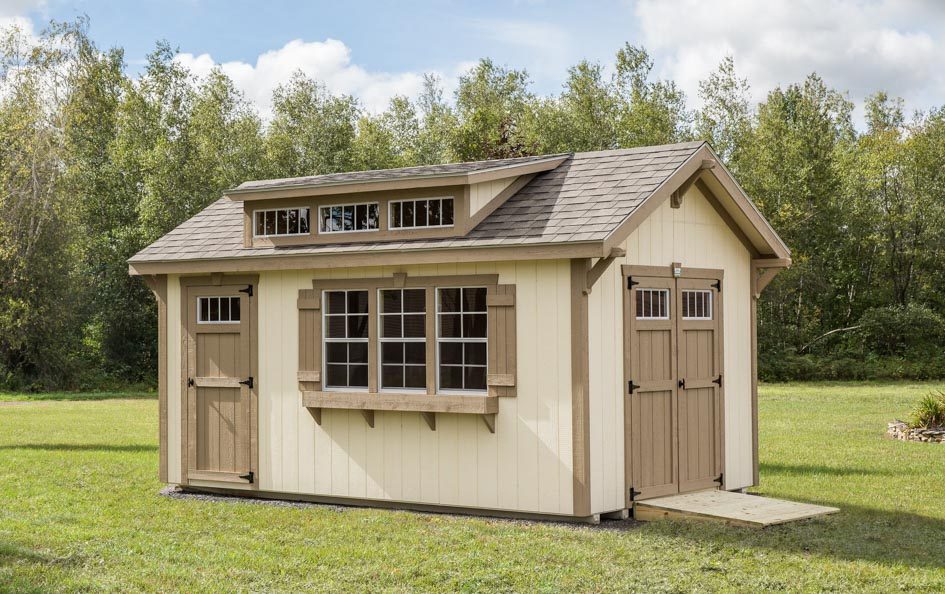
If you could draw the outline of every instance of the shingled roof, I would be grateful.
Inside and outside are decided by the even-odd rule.
[[[321,255],[517,245],[557,244],[602,241],[633,213],[663,183],[703,146],[703,141],[677,144],[574,154],[555,168],[538,175],[463,237],[420,240],[246,248],[243,244],[243,203],[223,197],[131,258],[129,263],[171,262],[300,255]],[[366,177],[407,177],[419,171],[427,173],[501,167],[519,159],[309,177],[244,183],[238,189],[255,190],[267,187],[295,186],[361,180]],[[524,158],[534,161],[555,156]]]

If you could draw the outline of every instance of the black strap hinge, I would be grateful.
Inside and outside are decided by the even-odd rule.
[[[711,381],[720,387],[722,386],[722,374],[720,374],[716,379],[715,379]]]
[[[724,473],[720,473],[716,480],[718,482],[719,486],[723,485],[723,483]]]
[[[253,285],[249,284],[246,288],[238,290],[240,291],[238,292],[245,293],[250,297],[253,297],[254,293]]]
[[[250,470],[247,474],[239,475],[239,478],[246,480],[250,483],[254,483],[254,472]]]
[[[714,287],[717,291],[721,292],[722,288],[722,284],[721,280],[718,280],[710,286]]]
[[[683,378],[678,381],[678,387],[681,389],[685,389],[686,385],[685,379]]]
[[[637,496],[641,494],[640,491],[635,490],[632,486],[631,488],[630,486],[628,496],[629,494],[629,499],[631,502],[634,501]]]
[[[255,388],[254,387],[254,380],[253,376],[251,376],[245,380],[239,382],[240,385],[244,385],[251,389]]]
[[[640,385],[634,384],[633,380],[629,380],[628,383],[628,393],[633,394],[635,390],[640,388]]]
[[[633,286],[639,284],[639,282],[633,280],[633,278],[628,276],[627,279],[627,288],[631,290]]]
[[[194,378],[188,378],[187,385],[189,387],[193,387],[195,386],[195,382]]]

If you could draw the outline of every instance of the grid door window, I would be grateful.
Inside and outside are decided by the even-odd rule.
[[[382,389],[409,389],[426,390],[426,289],[385,289],[379,291],[380,361],[380,385]]]
[[[439,288],[437,292],[437,334],[439,391],[463,391],[486,392],[487,358],[487,290],[483,288]]]
[[[288,208],[285,209],[258,210],[254,212],[254,236],[259,237],[305,235],[309,233],[309,208]]]
[[[453,198],[431,198],[414,200],[394,201],[390,203],[389,228],[394,229],[405,229],[452,226],[454,222]]]
[[[323,324],[325,345],[326,388],[347,388],[366,389],[368,385],[368,327],[369,323],[368,302],[368,290],[339,290],[337,291],[325,291],[324,298],[326,305]]]
[[[198,323],[205,324],[236,323],[240,322],[240,298],[237,296],[230,296],[214,297],[198,297],[197,304],[197,319]]]
[[[682,318],[686,320],[712,320],[713,313],[712,292],[709,290],[683,290],[680,297],[682,308]]]
[[[378,202],[373,203],[355,204],[331,206],[322,206],[319,210],[319,233],[325,233],[376,231],[379,227]]]
[[[669,289],[638,288],[636,291],[636,308],[635,315],[637,320],[665,320],[669,319]]]

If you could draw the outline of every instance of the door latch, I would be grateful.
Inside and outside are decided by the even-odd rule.
[[[678,380],[678,387],[681,389],[685,389],[686,387],[686,385],[685,378]]]
[[[195,382],[194,378],[188,378],[187,385],[189,387],[195,387]]]
[[[244,385],[251,389],[255,388],[254,387],[254,380],[253,376],[251,376],[245,380],[239,382],[240,385]]]

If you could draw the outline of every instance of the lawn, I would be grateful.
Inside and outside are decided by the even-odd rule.
[[[667,591],[862,590],[945,591],[945,446],[896,442],[882,439],[886,421],[905,415],[914,400],[931,386],[918,384],[795,384],[763,386],[761,397],[761,494],[838,506],[843,512],[825,519],[762,530],[684,523],[607,523],[594,527],[467,518],[375,510],[314,507],[299,509],[244,503],[169,499],[158,494],[155,399],[97,399],[0,405],[0,591],[254,591],[343,590]]]

